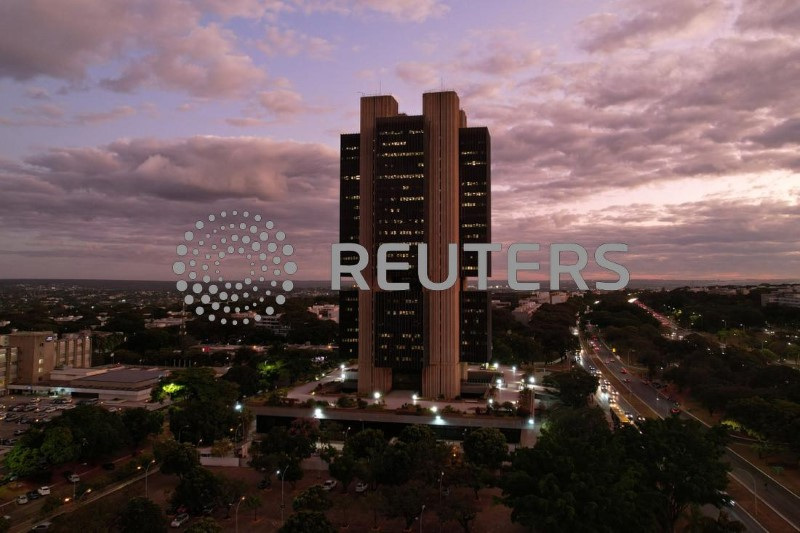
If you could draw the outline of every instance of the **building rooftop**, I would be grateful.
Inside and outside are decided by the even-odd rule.
[[[117,370],[110,370],[105,372],[82,377],[75,381],[86,382],[90,382],[94,381],[107,383],[112,382],[123,384],[132,384],[150,380],[157,379],[168,372],[160,369],[144,369],[124,368]]]

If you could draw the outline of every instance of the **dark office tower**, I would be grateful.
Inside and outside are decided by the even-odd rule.
[[[466,290],[466,277],[476,275],[477,255],[459,253],[458,279],[451,289],[434,292],[422,288],[417,270],[417,245],[424,242],[428,247],[427,274],[434,283],[448,278],[448,244],[465,242],[490,243],[490,142],[487,128],[466,128],[466,117],[454,92],[424,93],[422,116],[399,115],[397,102],[390,95],[361,98],[361,133],[341,135],[341,173],[340,242],[359,242],[369,253],[369,265],[363,273],[371,291],[341,291],[340,296],[341,351],[349,355],[359,354],[359,393],[370,394],[397,388],[420,391],[425,398],[452,398],[460,394],[461,362],[483,362],[489,359],[490,311],[487,293]],[[382,291],[377,287],[376,264],[378,245],[385,243],[409,243],[412,251],[389,253],[389,262],[409,262],[410,270],[389,272],[388,282],[409,282],[409,291]]]

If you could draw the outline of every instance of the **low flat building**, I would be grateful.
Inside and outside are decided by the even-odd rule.
[[[161,378],[169,374],[168,370],[157,368],[134,368],[119,366],[84,368],[68,368],[51,371],[48,381],[43,381],[34,385],[18,384],[13,384],[8,387],[10,391],[18,393],[41,394],[53,394],[105,400],[119,399],[135,402],[144,402],[150,398],[152,388],[158,383]]]

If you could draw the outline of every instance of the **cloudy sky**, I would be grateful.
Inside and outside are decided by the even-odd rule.
[[[590,249],[603,242],[626,242],[631,250],[621,259],[635,278],[692,279],[798,279],[800,268],[800,4],[795,0],[501,0],[157,0],[4,0],[0,5],[0,278],[175,279],[171,271],[176,246],[196,221],[223,210],[246,209],[274,220],[295,247],[300,279],[326,279],[330,244],[338,240],[338,134],[356,130],[360,94],[393,93],[406,113],[420,113],[422,91],[456,89],[472,125],[488,125],[493,141],[493,242],[577,242]],[[505,260],[496,260],[495,278],[505,278]]]

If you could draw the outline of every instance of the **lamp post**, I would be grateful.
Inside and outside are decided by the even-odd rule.
[[[441,506],[442,494],[442,486],[444,474],[443,470],[440,474],[439,485],[439,502]]]
[[[284,512],[285,508],[284,497],[284,482],[286,470],[288,469],[288,465],[281,471],[276,472],[281,476],[281,504],[280,508],[281,512],[281,523],[284,524]]]
[[[238,533],[238,513],[239,507],[244,500],[246,499],[243,495],[242,497],[240,497],[239,501],[236,506],[235,513],[235,532]]]
[[[145,497],[148,498],[148,480],[149,468],[154,465],[156,462],[154,459],[150,461],[145,470]]]
[[[422,533],[422,524],[423,514],[426,507],[423,503],[419,517],[419,532]]]

